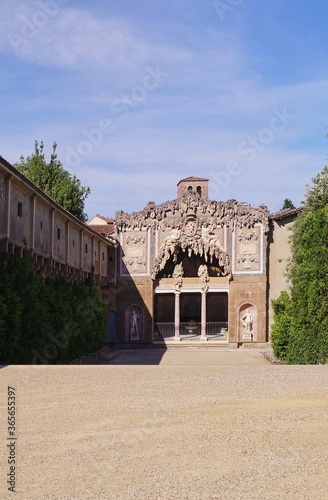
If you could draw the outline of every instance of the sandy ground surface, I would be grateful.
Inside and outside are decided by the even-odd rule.
[[[84,366],[12,366],[0,369],[1,407],[6,410],[8,385],[15,388],[17,408],[16,475],[16,494],[7,491],[8,458],[6,412],[1,412],[0,499],[32,500],[185,499],[251,500],[256,499],[328,499],[328,366],[271,366],[258,351],[197,351],[142,352],[125,352],[111,361],[112,365]]]

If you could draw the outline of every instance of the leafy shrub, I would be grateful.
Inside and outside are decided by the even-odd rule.
[[[32,260],[27,253],[23,258],[16,255],[1,254],[0,259],[0,364],[27,364],[40,362],[49,363],[67,363],[79,357],[94,351],[101,347],[106,337],[107,323],[107,309],[91,275],[84,283],[70,282],[62,278],[51,279],[33,271]]]

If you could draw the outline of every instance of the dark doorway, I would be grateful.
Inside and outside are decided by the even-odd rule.
[[[174,322],[174,315],[175,299],[174,294],[155,294],[155,322]]]
[[[207,322],[228,322],[228,293],[220,293],[212,292],[207,294]]]
[[[180,322],[184,323],[185,322],[196,321],[194,322],[200,323],[201,319],[201,297],[200,293],[182,293],[180,297]]]

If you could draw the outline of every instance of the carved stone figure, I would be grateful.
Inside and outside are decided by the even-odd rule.
[[[130,334],[133,335],[138,334],[138,323],[139,317],[134,309],[130,317]]]
[[[206,294],[209,288],[208,281],[209,283],[209,278],[208,269],[206,265],[200,265],[198,269],[198,275],[201,279],[201,291]]]
[[[252,333],[253,329],[253,318],[249,309],[246,312],[246,313],[241,319],[242,324],[245,329],[245,333],[249,334]]]
[[[153,230],[163,229],[169,226],[175,229],[181,229],[181,218],[188,216],[191,212],[217,218],[220,222],[221,226],[225,225],[233,230],[237,228],[253,228],[255,223],[262,223],[264,227],[264,231],[268,232],[268,217],[269,213],[266,207],[262,206],[258,208],[254,208],[247,205],[237,203],[236,200],[229,200],[226,202],[208,201],[201,198],[196,194],[191,192],[178,199],[167,202],[161,205],[156,205],[152,203],[139,213],[134,212],[130,214],[120,211],[116,212],[116,226],[118,231],[123,231],[128,229],[145,228]],[[179,213],[180,217],[174,217],[175,212]]]
[[[174,281],[175,290],[179,292],[182,286],[183,281],[182,277],[183,278],[184,273],[182,261],[181,263],[176,265],[174,269],[172,277],[173,277]]]

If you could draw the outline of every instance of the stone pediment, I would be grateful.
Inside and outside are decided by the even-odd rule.
[[[267,207],[263,206],[256,208],[251,207],[243,203],[239,203],[235,200],[229,200],[225,202],[209,200],[201,198],[195,193],[189,193],[180,198],[157,205],[153,202],[149,202],[142,211],[129,214],[122,211],[116,212],[115,224],[117,231],[124,231],[128,229],[150,229],[154,232],[157,230],[165,230],[168,228],[182,230],[186,222],[188,216],[194,216],[197,222],[200,227],[204,226],[227,227],[233,230],[236,228],[251,228],[257,223],[263,223],[264,232],[268,232],[269,213]]]

